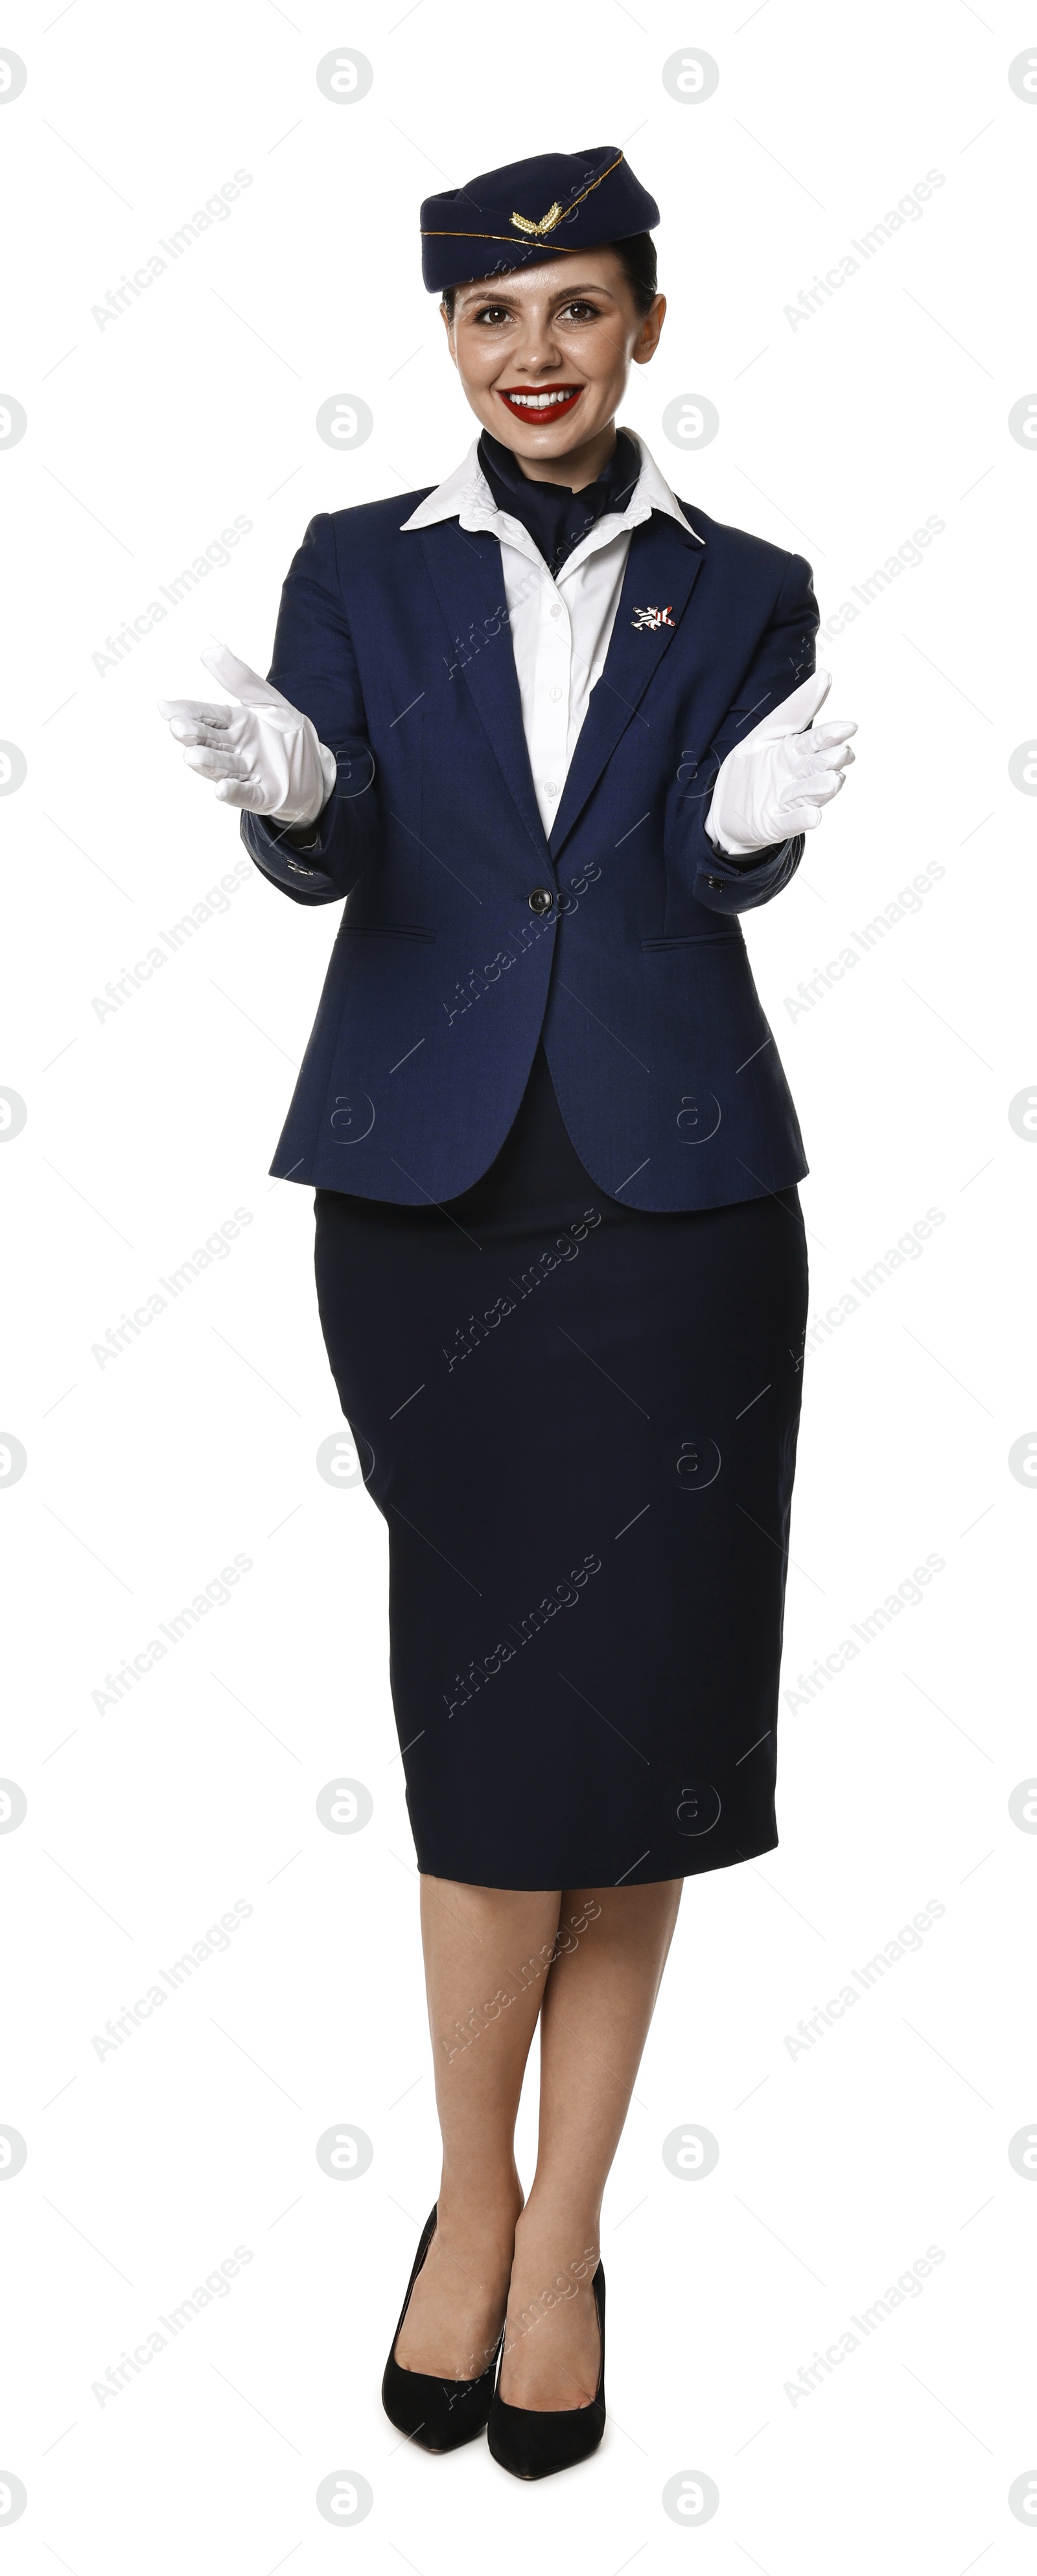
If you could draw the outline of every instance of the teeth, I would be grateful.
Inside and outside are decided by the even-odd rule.
[[[506,398],[513,404],[517,404],[524,408],[542,410],[572,400],[572,390],[537,394],[509,392]]]

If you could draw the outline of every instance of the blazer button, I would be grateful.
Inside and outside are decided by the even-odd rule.
[[[552,890],[542,887],[535,887],[530,893],[528,898],[529,908],[537,915],[544,915],[551,910],[554,898]]]
[[[707,878],[707,885],[712,890],[722,890],[724,881],[711,876]]]

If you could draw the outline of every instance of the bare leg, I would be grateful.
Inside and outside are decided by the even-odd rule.
[[[395,2350],[400,2366],[443,2378],[475,2378],[491,2359],[503,2322],[522,2190],[514,2160],[514,2131],[523,2075],[545,1988],[559,1922],[560,1892],[494,1890],[421,1875],[421,1922],[443,2160],[436,2231]]]
[[[596,2392],[600,2357],[597,2319],[589,2284],[598,2260],[601,2196],[623,2127],[677,1916],[682,1879],[627,1889],[562,1892],[558,1954],[547,1978],[541,2017],[541,2090],[538,2158],[534,2183],[517,2224],[500,2392],[507,2403],[541,2412],[589,2404]]]

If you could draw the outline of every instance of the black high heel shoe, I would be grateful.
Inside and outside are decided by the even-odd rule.
[[[606,2421],[604,2382],[605,2340],[605,2275],[600,2261],[591,2283],[597,2311],[601,2350],[599,2374],[595,2398],[589,2405],[572,2409],[542,2412],[515,2407],[500,2399],[499,2384],[494,2394],[488,2420],[488,2445],[494,2459],[512,2474],[526,2480],[541,2478],[576,2464],[589,2456],[601,2441]]]
[[[396,2344],[406,2316],[415,2281],[424,2264],[437,2224],[437,2203],[423,2229],[383,2378],[382,2404],[392,2424],[431,2453],[446,2453],[466,2443],[484,2430],[490,2414],[499,2344],[487,2369],[471,2381],[446,2380],[404,2368],[395,2359]]]

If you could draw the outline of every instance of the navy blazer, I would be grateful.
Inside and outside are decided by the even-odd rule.
[[[270,679],[311,721],[338,761],[337,786],[305,851],[276,824],[244,812],[241,833],[260,871],[297,902],[346,902],[309,1043],[272,1166],[273,1175],[383,1200],[422,1205],[452,1199],[485,1172],[514,1121],[541,1033],[566,1128],[585,1167],[604,1193],[648,1211],[692,1209],[739,1201],[795,1184],[807,1170],[796,1114],[754,983],[737,917],[779,893],[799,865],[801,836],[738,864],[714,850],[703,824],[720,760],[812,671],[818,613],[807,562],[687,505],[700,537],[659,511],[633,532],[614,628],[548,839],[533,794],[497,539],[448,521],[404,533],[423,491],[314,518],[284,583]],[[636,609],[664,606],[669,620],[656,628],[635,623]]]

